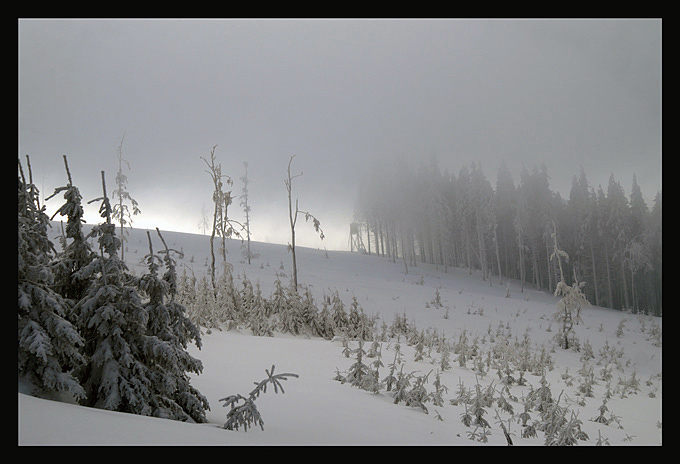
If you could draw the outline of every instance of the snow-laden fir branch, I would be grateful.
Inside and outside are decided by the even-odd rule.
[[[264,422],[260,414],[255,405],[255,401],[261,393],[266,393],[268,383],[273,385],[275,394],[280,390],[282,394],[285,392],[281,381],[288,380],[288,376],[298,378],[299,374],[289,373],[274,374],[275,367],[273,364],[271,370],[264,369],[268,377],[259,382],[254,382],[256,387],[245,397],[239,394],[227,396],[218,400],[226,402],[222,405],[230,407],[224,428],[230,430],[238,430],[239,426],[243,426],[245,432],[247,432],[249,426],[255,424],[259,425],[262,430],[264,430]],[[244,401],[239,406],[238,401]]]

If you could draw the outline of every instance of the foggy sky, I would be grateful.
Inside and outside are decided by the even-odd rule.
[[[319,218],[327,238],[323,242],[303,218],[297,223],[298,246],[347,250],[358,177],[376,161],[400,157],[417,161],[436,155],[441,168],[457,173],[463,165],[478,162],[494,188],[498,169],[504,160],[518,185],[520,169],[547,166],[551,189],[568,198],[572,178],[583,166],[591,186],[605,189],[612,172],[629,196],[634,173],[650,208],[655,194],[661,190],[661,20],[42,20],[20,19],[18,23],[19,116],[19,158],[30,156],[36,185],[46,196],[67,182],[61,155],[67,155],[74,182],[86,202],[101,195],[100,170],[106,171],[107,190],[113,192],[119,142],[124,133],[123,157],[129,161],[128,190],[143,212],[133,218],[133,226],[197,233],[202,207],[211,212],[212,184],[200,156],[208,158],[213,145],[224,172],[234,180],[233,194],[241,194],[244,161],[248,161],[253,240],[288,243],[289,235],[286,189],[283,182],[289,157],[296,154],[292,173],[304,172],[292,185],[301,207]],[[98,222],[96,204],[87,207],[87,222]],[[228,215],[240,221],[244,217],[236,200]],[[64,202],[59,198],[47,202],[49,215]]]

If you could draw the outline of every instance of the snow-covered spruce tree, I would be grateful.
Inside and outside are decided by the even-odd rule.
[[[581,285],[574,274],[574,282],[571,287],[566,284],[562,267],[562,258],[568,260],[567,253],[559,249],[557,243],[557,232],[553,221],[553,229],[554,249],[550,259],[557,259],[560,272],[560,282],[558,282],[555,291],[555,296],[562,296],[562,298],[557,304],[558,311],[554,317],[560,323],[560,331],[557,335],[558,339],[558,345],[567,350],[573,342],[575,336],[572,332],[573,324],[580,322],[580,310],[589,304],[585,296],[581,291]]]
[[[243,209],[245,216],[244,226],[246,235],[246,245],[241,245],[244,246],[243,254],[249,264],[251,264],[251,259],[259,256],[258,254],[251,251],[250,216],[251,208],[248,201],[249,199],[249,195],[248,186],[250,182],[248,175],[248,162],[243,162],[245,169],[245,175],[239,179],[243,182],[242,194],[240,197],[240,205]]]
[[[395,348],[395,355],[392,363],[388,364],[388,373],[386,377],[381,381],[385,385],[388,392],[392,390],[392,386],[396,384],[397,380],[395,374],[398,364],[401,364],[400,353],[399,345],[397,344]]]
[[[408,393],[408,389],[410,385],[411,378],[413,377],[413,373],[403,373],[404,364],[401,364],[400,369],[396,376],[394,384],[393,404],[397,404],[401,401],[405,400]]]
[[[544,374],[543,374],[540,382],[541,386],[535,390],[532,388],[526,396],[526,403],[529,409],[534,409],[542,413],[548,410],[554,402],[550,386],[547,381]]]
[[[377,338],[374,338],[367,352],[367,357],[371,358],[375,358],[376,357],[381,356],[382,344],[380,343],[379,342]]]
[[[28,380],[37,394],[67,393],[78,399],[85,398],[85,392],[72,371],[86,362],[80,351],[84,342],[77,330],[65,317],[69,307],[65,299],[53,289],[53,270],[49,263],[54,257],[54,248],[47,235],[48,218],[39,202],[39,193],[32,181],[30,162],[28,158],[29,180],[25,179],[22,167],[19,160],[18,198],[18,377]]]
[[[234,283],[232,271],[233,267],[230,263],[224,262],[222,272],[217,283],[217,309],[218,313],[217,318],[221,323],[226,323],[228,328],[232,328],[238,324],[240,318],[239,309],[239,295]]]
[[[354,339],[359,337],[360,323],[359,308],[358,301],[354,295],[352,298],[352,302],[349,309],[347,321],[347,333],[350,338]]]
[[[149,298],[144,307],[148,314],[148,322],[144,339],[143,361],[149,369],[147,376],[151,382],[152,388],[151,396],[152,416],[191,422],[207,422],[205,412],[209,407],[207,399],[191,385],[188,373],[201,374],[203,367],[201,361],[191,356],[186,350],[189,343],[193,341],[200,350],[201,344],[200,331],[185,314],[185,308],[176,301],[177,284],[175,263],[165,242],[158,229],[156,230],[165,248],[162,260],[166,267],[166,273],[161,277],[158,272],[161,258],[153,253],[153,247],[151,237],[148,230],[149,252],[147,256],[148,272],[139,279],[139,290]]]
[[[300,298],[301,307],[300,312],[303,325],[310,333],[310,335],[322,337],[325,333],[325,329],[321,324],[319,317],[319,312],[316,306],[312,292],[308,286],[304,286],[304,294]]]
[[[424,351],[425,347],[424,342],[424,337],[423,336],[419,337],[416,343],[415,344],[414,357],[414,361],[422,361],[424,358]]]
[[[382,347],[381,344],[376,353],[375,359],[370,363],[368,375],[364,377],[363,388],[373,393],[379,393],[384,384],[380,379],[380,368],[385,366],[382,362]]]
[[[459,377],[458,389],[456,391],[456,397],[448,401],[455,406],[463,404],[469,404],[471,401],[471,394],[470,390],[465,387],[461,378]],[[465,425],[470,427],[472,418],[473,417],[469,416],[469,423],[466,419]],[[468,412],[466,408],[466,415]]]
[[[466,367],[466,363],[469,357],[470,351],[468,344],[467,332],[465,328],[459,336],[459,341],[453,346],[453,352],[459,355],[457,359],[460,367]]]
[[[360,339],[366,341],[373,339],[374,321],[367,317],[367,316],[358,302],[356,296],[353,296],[348,315],[347,316],[347,332],[349,337],[353,339]]]
[[[291,283],[287,288],[285,300],[287,304],[279,310],[279,329],[283,332],[287,332],[296,335],[300,334],[303,329],[304,321],[302,315],[302,302],[298,292],[299,288],[297,288]]]
[[[350,383],[352,385],[360,388],[364,388],[364,377],[369,375],[369,368],[363,361],[363,357],[367,355],[363,347],[364,342],[360,339],[357,349],[351,350],[351,354],[356,355],[356,361],[349,368],[346,378]]]
[[[192,310],[196,300],[196,287],[197,281],[193,271],[191,277],[189,277],[186,271],[186,266],[183,270],[182,274],[178,281],[178,288],[176,298],[178,303],[187,308],[187,314],[191,320]]]
[[[609,410],[609,409],[606,405],[608,398],[605,397],[602,403],[598,409],[599,413],[600,413],[599,416],[589,419],[592,421],[597,423],[601,423],[605,425],[608,425],[610,421],[605,415]]]
[[[195,325],[205,328],[208,334],[212,332],[212,329],[219,328],[219,324],[217,318],[217,300],[213,288],[206,275],[204,274],[197,279],[195,296],[193,304],[190,308],[189,313],[190,318]]]
[[[327,340],[331,340],[334,335],[334,326],[330,310],[328,306],[328,301],[324,294],[324,298],[322,298],[321,306],[321,310],[319,312],[317,320],[317,327],[318,335],[322,337]]]
[[[245,273],[240,277],[241,283],[241,287],[238,293],[242,314],[248,319],[250,318],[254,304],[255,295],[252,283],[250,281]]]
[[[545,446],[569,446],[577,444],[577,440],[587,440],[588,436],[581,428],[582,423],[578,418],[577,414],[565,407],[560,406],[559,403],[562,393],[560,393],[557,400],[547,409],[541,413],[541,418],[536,428],[544,432]],[[570,418],[566,419],[568,414],[570,414]]]
[[[435,390],[431,395],[431,398],[434,405],[442,407],[444,406],[444,399],[443,395],[448,392],[448,387],[442,383],[441,378],[441,374],[439,370],[437,370],[435,376],[434,384]]]
[[[440,364],[439,368],[443,371],[447,371],[447,370],[451,369],[450,358],[451,348],[449,344],[446,340],[442,340],[440,352],[441,353]]]
[[[334,329],[335,334],[338,335],[342,333],[346,333],[348,325],[348,318],[347,313],[343,302],[339,295],[337,289],[332,297],[332,301],[331,316],[333,321]]]
[[[478,382],[477,381],[475,388],[476,395],[470,397],[471,410],[470,413],[473,418],[472,426],[473,425],[484,428],[489,428],[490,426],[488,422],[484,417],[486,413],[485,407],[491,406],[491,401],[489,401],[488,396],[482,390]]]
[[[413,346],[418,344],[422,337],[422,333],[418,331],[415,319],[412,320],[408,325],[406,336],[406,341],[409,346]]]
[[[264,430],[264,422],[255,404],[255,401],[261,393],[266,393],[267,385],[269,382],[273,385],[275,394],[280,389],[282,394],[285,393],[281,381],[286,380],[290,377],[298,378],[299,375],[292,373],[274,374],[274,364],[270,371],[266,369],[267,378],[258,383],[256,381],[256,387],[245,397],[239,394],[232,395],[218,400],[226,402],[222,405],[230,408],[227,417],[227,421],[224,425],[224,428],[230,430],[237,430],[241,425],[247,433],[248,428],[256,424],[260,426],[261,430]],[[241,400],[243,404],[238,404]]]
[[[66,156],[63,156],[68,182],[65,186],[59,187],[45,200],[49,200],[62,191],[65,202],[53,215],[52,220],[57,214],[67,217],[67,224],[65,230],[65,239],[61,252],[54,263],[54,287],[61,295],[67,299],[72,308],[84,295],[91,283],[89,279],[79,279],[76,271],[88,264],[96,257],[82,229],[84,211],[81,203],[82,197],[78,189],[73,184]],[[75,316],[69,314],[70,321],[74,322]]]
[[[407,335],[410,329],[409,324],[405,313],[404,311],[403,315],[398,315],[400,314],[395,313],[393,321],[390,327],[390,337],[394,337],[400,335]]]
[[[274,315],[279,315],[283,313],[289,305],[288,296],[289,298],[289,292],[287,292],[281,281],[278,273],[276,273],[276,278],[274,282],[274,289],[270,298],[269,299],[269,303],[266,314],[268,317]]]
[[[403,398],[406,405],[412,407],[419,407],[426,414],[430,414],[425,404],[427,402],[431,400],[431,394],[427,392],[425,386],[431,370],[428,374],[413,377],[415,380],[413,387],[407,391]]]
[[[248,324],[252,331],[253,335],[273,337],[275,328],[275,323],[271,321],[267,314],[269,305],[266,299],[262,297],[262,294],[259,282],[256,282],[255,288],[249,287],[251,295],[248,305]]]
[[[89,264],[79,270],[80,277],[94,279],[85,296],[76,305],[75,310],[79,314],[78,328],[85,341],[84,352],[88,363],[77,372],[88,398],[80,402],[86,406],[150,416],[154,411],[152,393],[153,387],[144,358],[145,338],[148,315],[137,289],[136,279],[131,276],[125,264],[117,255],[122,242],[115,235],[115,225],[111,221],[111,207],[106,193],[105,174],[101,171],[103,196],[92,201],[101,201],[100,213],[105,222],[93,227],[88,237],[97,238],[101,253]]]
[[[112,193],[112,198],[118,197],[118,202],[113,204],[112,214],[112,218],[119,221],[120,227],[121,253],[121,260],[124,261],[124,257],[126,237],[128,233],[125,229],[126,225],[131,227],[132,221],[132,216],[142,213],[138,206],[138,202],[132,197],[127,190],[127,177],[123,172],[123,164],[127,165],[127,168],[130,169],[129,162],[122,157],[122,147],[125,133],[123,134],[118,149],[118,159],[119,167],[115,181],[117,187]],[[130,213],[130,209],[126,203],[128,200],[132,208],[132,214]]]

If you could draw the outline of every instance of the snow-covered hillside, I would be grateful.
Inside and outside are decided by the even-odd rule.
[[[356,360],[343,354],[343,341],[278,334],[273,337],[253,337],[248,329],[204,332],[202,350],[192,346],[189,351],[203,362],[203,374],[192,377],[192,384],[209,399],[208,424],[193,424],[87,408],[68,403],[32,397],[19,384],[18,407],[18,441],[20,445],[236,445],[275,444],[298,445],[507,445],[502,427],[506,428],[515,445],[542,445],[545,441],[543,431],[525,439],[520,418],[527,395],[541,387],[542,376],[524,372],[525,385],[505,385],[493,366],[482,376],[470,360],[462,368],[456,355],[451,353],[451,369],[440,371],[441,353],[425,348],[423,359],[415,362],[415,349],[402,338],[383,342],[380,375],[385,376],[399,342],[405,371],[428,376],[425,389],[432,393],[437,370],[445,387],[441,406],[427,403],[427,415],[421,408],[395,404],[391,392],[373,393],[334,379],[338,372],[345,373]],[[457,344],[463,338],[481,354],[476,357],[484,360],[510,346],[529,346],[531,357],[542,355],[550,360],[544,376],[553,398],[570,411],[566,417],[581,421],[580,428],[588,437],[577,444],[660,445],[662,441],[661,417],[662,379],[661,319],[596,307],[585,308],[581,313],[582,323],[574,327],[582,351],[560,349],[552,340],[559,327],[552,317],[556,310],[557,297],[525,287],[522,294],[518,282],[482,281],[478,274],[461,269],[436,269],[428,264],[414,267],[405,275],[403,264],[380,257],[319,249],[297,248],[299,281],[311,289],[316,300],[337,291],[348,307],[354,296],[367,315],[379,315],[378,328],[404,316],[422,332],[442,336]],[[253,243],[250,248],[260,256],[249,265],[242,262],[239,241],[231,240],[228,249],[235,276],[246,274],[252,283],[259,282],[264,296],[271,294],[277,273],[286,283],[290,276],[290,257],[285,245]],[[285,394],[268,389],[256,402],[265,426],[233,431],[224,429],[227,410],[219,400],[234,393],[247,394],[274,364],[277,373],[288,372],[300,375],[283,382]],[[208,271],[209,236],[163,232],[168,246],[185,252],[178,265],[190,267],[197,276]],[[484,409],[489,431],[462,422],[467,406],[458,398],[461,390],[473,395],[477,389],[493,393],[493,405]],[[131,231],[125,261],[138,275],[146,271],[142,259],[149,249],[145,230]],[[607,393],[605,423],[595,421]],[[592,397],[583,394],[585,379],[591,379]],[[528,424],[540,419],[538,412],[531,410]],[[441,306],[433,304],[438,290]],[[500,407],[501,395],[509,406]],[[591,348],[592,357],[583,356]]]

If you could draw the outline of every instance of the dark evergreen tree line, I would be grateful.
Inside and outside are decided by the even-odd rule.
[[[584,292],[590,302],[600,306],[644,312],[660,316],[662,312],[661,256],[662,246],[661,221],[661,192],[657,193],[650,208],[646,203],[634,175],[630,196],[626,196],[619,182],[611,175],[606,189],[590,186],[583,168],[573,179],[569,197],[565,199],[551,190],[546,167],[522,170],[516,185],[505,163],[500,167],[494,187],[477,164],[462,167],[457,175],[440,169],[436,160],[432,159],[427,163],[422,162],[415,168],[399,161],[377,165],[360,181],[355,208],[355,221],[360,223],[365,234],[368,253],[384,256],[404,266],[405,272],[421,263],[431,263],[446,270],[450,266],[480,271],[482,279],[492,284],[502,284],[509,278],[520,280],[522,285],[554,292],[560,279],[556,262],[549,260],[553,249],[552,226],[555,222],[561,246],[570,258],[564,264],[564,275],[569,286],[575,279],[586,284]]]

